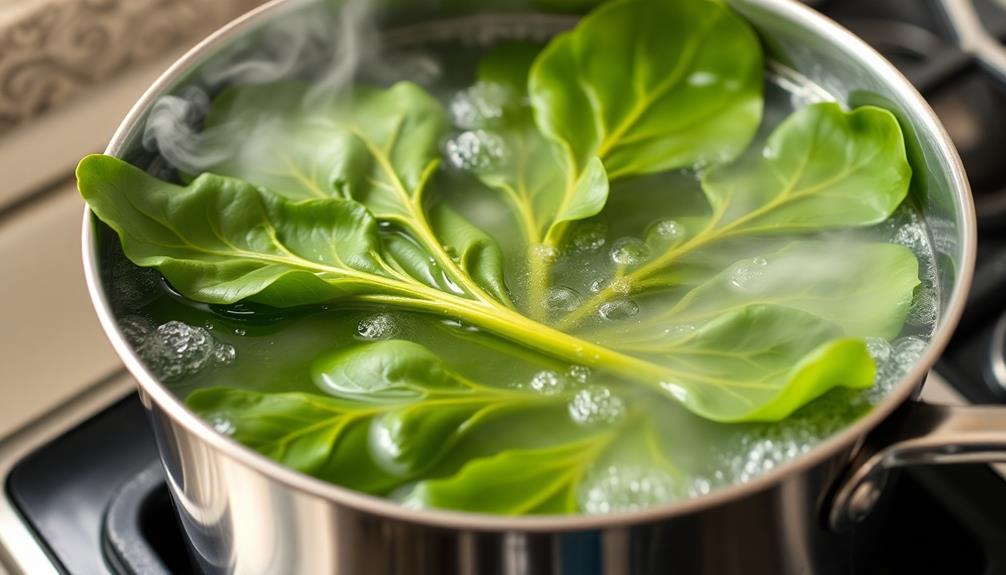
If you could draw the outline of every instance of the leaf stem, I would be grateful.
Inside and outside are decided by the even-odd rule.
[[[454,317],[507,339],[575,364],[602,369],[613,374],[654,387],[659,387],[659,383],[673,378],[673,372],[659,365],[600,346],[549,327],[507,308],[495,307],[468,299],[432,290],[432,297],[423,294],[422,299],[408,296],[371,294],[353,297],[355,301],[385,305],[417,311],[434,313]]]

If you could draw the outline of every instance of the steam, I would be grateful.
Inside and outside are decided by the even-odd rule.
[[[403,56],[382,54],[373,3],[367,0],[349,0],[334,14],[329,3],[321,2],[292,16],[285,17],[232,46],[203,65],[195,82],[180,93],[161,97],[151,109],[143,134],[144,148],[158,152],[172,166],[186,173],[200,173],[231,159],[258,155],[252,148],[284,142],[283,123],[278,117],[244,117],[203,130],[200,126],[210,107],[212,96],[227,86],[265,84],[287,80],[305,81],[309,84],[301,105],[311,109],[323,107],[343,96],[361,71],[365,72],[368,80],[380,83],[406,78],[425,84],[440,74],[439,67],[430,58],[414,54]]]

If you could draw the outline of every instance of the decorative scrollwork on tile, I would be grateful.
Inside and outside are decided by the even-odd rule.
[[[0,28],[0,134],[27,120],[64,103],[91,86],[99,84],[131,66],[157,58],[170,49],[193,43],[220,25],[263,2],[263,0],[38,0],[38,6],[20,18]]]

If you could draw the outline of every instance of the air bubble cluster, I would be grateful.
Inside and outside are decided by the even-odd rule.
[[[172,381],[196,375],[211,366],[224,366],[233,362],[236,356],[236,350],[231,345],[217,341],[209,331],[202,327],[196,327],[177,321],[170,321],[155,327],[151,322],[136,316],[128,316],[120,321],[120,328],[127,339],[150,370],[164,381]]]
[[[613,394],[609,388],[597,385],[591,385],[577,392],[573,397],[568,405],[568,411],[572,420],[581,425],[611,424],[625,417],[626,407],[624,400]]]
[[[393,316],[383,313],[370,316],[363,319],[357,324],[357,333],[359,337],[369,340],[378,340],[389,339],[396,336],[400,331],[399,327]]]
[[[547,396],[556,395],[563,392],[566,386],[566,380],[562,375],[554,371],[549,370],[545,370],[537,373],[533,376],[529,384],[530,388],[535,392]]]
[[[669,474],[658,469],[640,466],[620,466],[612,465],[588,476],[580,490],[579,502],[582,509],[588,514],[602,514],[615,512],[636,510],[674,499],[677,494],[676,483]]]
[[[501,137],[494,133],[479,129],[460,133],[445,144],[444,151],[450,165],[459,170],[476,172],[488,170],[501,164],[505,160],[507,152],[505,143]]]
[[[451,100],[448,108],[452,122],[458,127],[464,129],[473,129],[490,127],[498,123],[503,116],[510,97],[510,92],[504,85],[488,82],[479,82],[455,94]]]
[[[580,226],[573,236],[573,245],[577,251],[586,253],[599,251],[606,243],[606,231],[603,224],[586,224]]]

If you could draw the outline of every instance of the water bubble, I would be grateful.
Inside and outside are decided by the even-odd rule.
[[[486,128],[498,123],[503,116],[507,105],[510,99],[510,91],[503,85],[487,82],[479,82],[474,85],[456,93],[449,104],[449,113],[453,123],[459,128],[466,129]]]
[[[714,482],[707,478],[701,476],[693,478],[693,479],[687,491],[689,497],[695,497],[707,494],[714,488]]]
[[[893,351],[891,344],[885,339],[877,337],[866,337],[865,341],[868,352],[871,357],[878,366],[886,364],[891,358]]]
[[[610,255],[611,260],[616,264],[622,266],[630,266],[637,265],[647,260],[650,255],[650,251],[647,245],[642,241],[637,238],[627,237],[618,239],[614,242]]]
[[[450,164],[459,170],[472,171],[482,171],[487,170],[502,163],[506,156],[506,144],[499,135],[483,130],[475,130],[460,133],[445,144],[445,154]]]
[[[379,340],[392,338],[399,333],[399,328],[393,316],[383,313],[370,316],[361,320],[357,326],[357,333],[361,338],[369,340]]]
[[[763,275],[768,264],[767,259],[760,257],[756,257],[735,266],[730,275],[730,284],[735,288],[745,291],[749,291],[756,286],[759,280]]]
[[[248,333],[245,329],[241,328],[236,328],[232,330],[234,334],[240,336],[244,336]]]
[[[916,291],[913,301],[905,321],[910,325],[923,328],[932,329],[935,325],[938,313],[939,306],[937,297],[932,287],[922,283]]]
[[[896,368],[898,373],[898,377],[904,376],[916,363],[923,353],[927,345],[926,341],[914,336],[907,336],[894,341],[892,345],[893,349],[892,362]]]
[[[555,313],[558,312],[570,312],[576,310],[582,303],[582,298],[577,292],[569,288],[560,286],[556,286],[550,288],[547,292],[544,304],[547,311]]]
[[[152,322],[144,318],[137,316],[126,316],[119,320],[119,328],[127,342],[129,342],[134,348],[138,348],[142,346],[148,336],[154,331],[155,327]]]
[[[626,409],[625,402],[619,397],[613,394],[609,388],[603,386],[593,385],[577,392],[568,405],[568,412],[573,421],[582,425],[607,424],[613,423],[624,417]]]
[[[178,321],[170,321],[159,326],[145,338],[137,351],[153,372],[164,380],[174,380],[197,374],[210,365],[226,365],[233,362],[236,353],[230,345],[218,343],[209,331],[201,327],[194,327]]]
[[[590,292],[594,293],[598,293],[604,290],[609,283],[608,280],[598,279],[593,281],[592,281],[589,287]]]
[[[214,364],[217,366],[225,366],[230,364],[236,359],[236,350],[231,344],[218,344],[214,351],[213,358]]]
[[[231,436],[236,432],[236,426],[231,420],[221,415],[209,417],[208,422],[215,431],[224,435]]]
[[[565,379],[558,373],[550,370],[546,370],[537,373],[533,376],[529,384],[531,389],[540,394],[549,396],[561,393],[565,388]]]
[[[606,243],[606,234],[605,225],[598,223],[580,225],[573,238],[573,244],[576,249],[581,252],[595,252],[601,249]]]
[[[628,319],[638,314],[639,310],[638,304],[633,300],[626,298],[619,298],[601,304],[598,309],[598,314],[604,319],[610,321],[616,321]]]
[[[669,474],[660,470],[641,466],[610,466],[587,477],[580,491],[579,501],[582,509],[589,514],[599,514],[640,509],[659,503],[668,501],[675,497],[675,482]]]
[[[582,365],[571,365],[566,373],[566,377],[573,381],[583,384],[587,382],[590,376],[591,372],[590,368]]]
[[[654,237],[662,243],[673,243],[684,237],[685,229],[676,221],[672,219],[665,219],[657,222],[651,226],[649,236]]]

